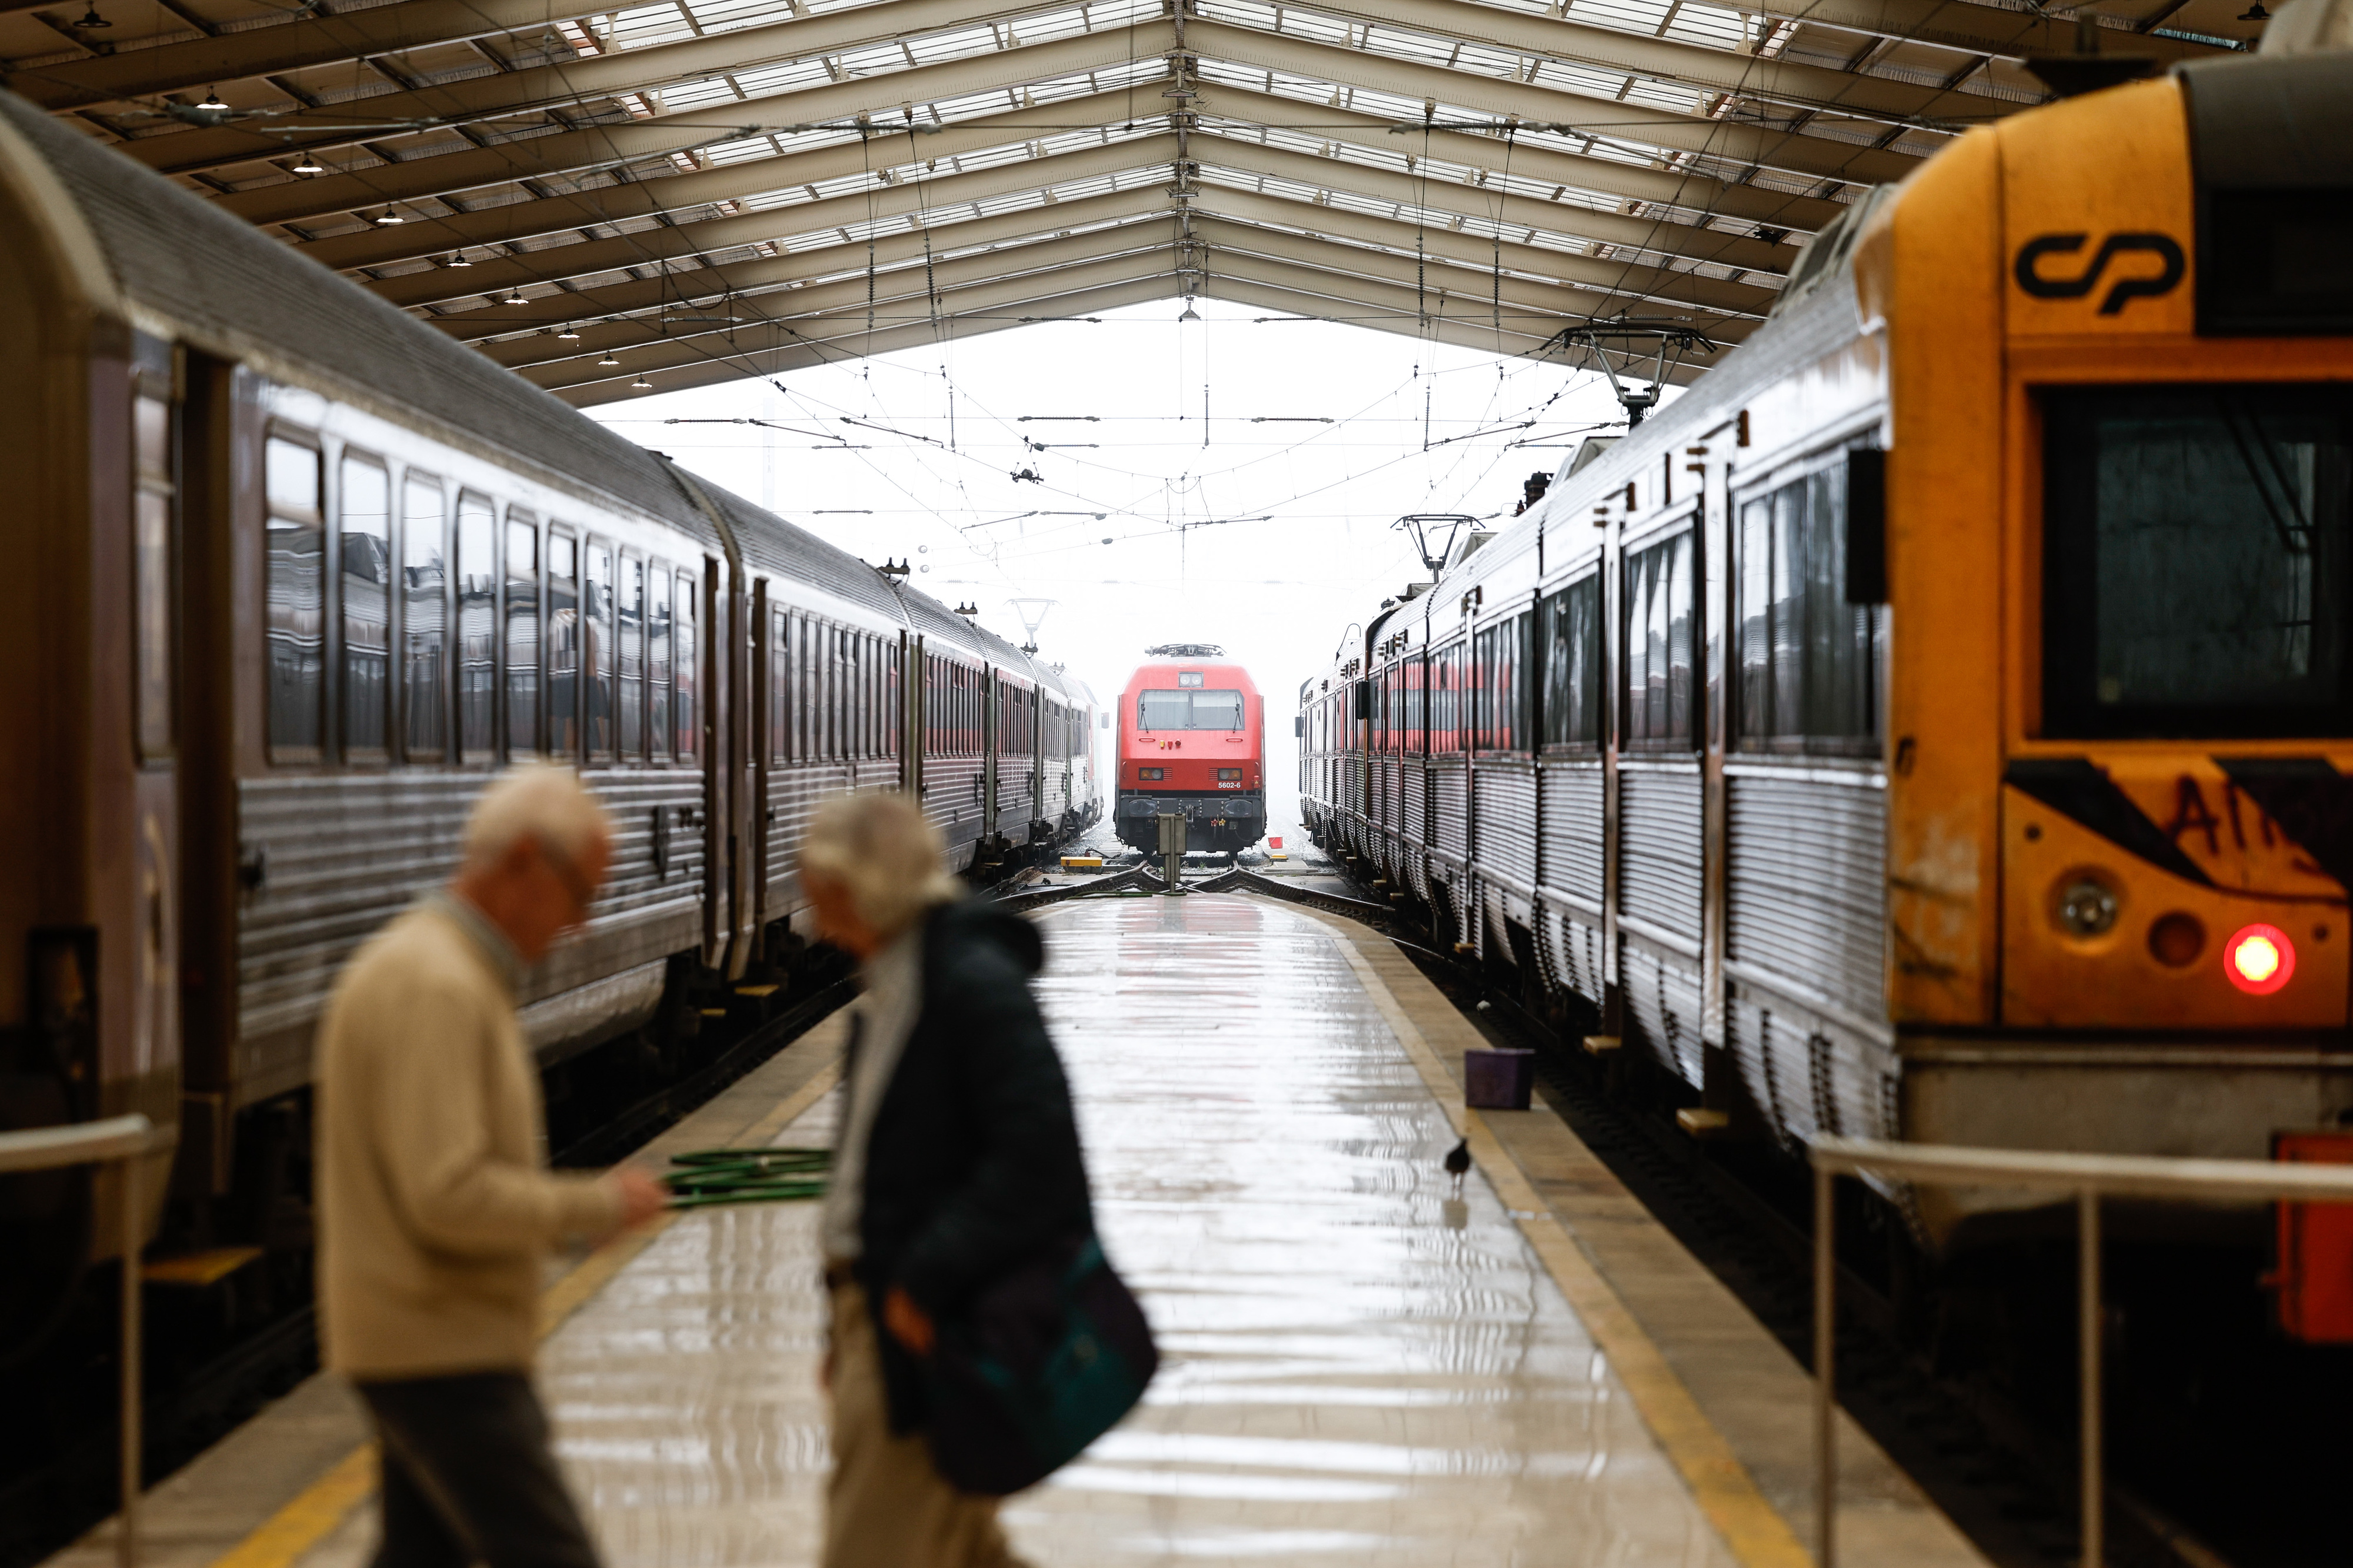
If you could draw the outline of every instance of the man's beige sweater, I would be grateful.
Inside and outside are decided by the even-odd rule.
[[[543,1115],[537,1077],[516,1021],[513,994],[497,955],[464,924],[470,914],[428,901],[396,919],[359,951],[341,976],[321,1026],[315,1078],[319,1291],[327,1365],[362,1382],[528,1367],[533,1355],[544,1259],[565,1236],[600,1234],[620,1220],[618,1196],[594,1179],[549,1173],[544,1163]]]

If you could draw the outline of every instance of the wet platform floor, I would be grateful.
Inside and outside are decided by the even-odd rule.
[[[1326,927],[1254,900],[1194,897],[1082,901],[1045,917],[1050,960],[1038,988],[1073,1081],[1105,1245],[1152,1314],[1166,1362],[1144,1407],[1077,1463],[1008,1508],[1015,1546],[1038,1563],[1711,1564],[1733,1562],[1497,1195],[1474,1173],[1457,1200],[1440,1163],[1455,1134]],[[817,1536],[827,1449],[816,1372],[821,1331],[814,1208],[776,1205],[692,1215],[672,1227],[550,1342],[542,1369],[565,1448],[615,1568],[802,1563]],[[779,1142],[823,1142],[830,1103],[786,1131]]]
[[[1099,1564],[1802,1564],[1810,1478],[1805,1373],[1550,1111],[1464,1112],[1457,1079],[1461,1050],[1481,1037],[1393,944],[1361,926],[1252,897],[1083,900],[1039,912],[1050,960],[1037,987],[1073,1081],[1106,1247],[1152,1313],[1166,1359],[1144,1405],[1079,1462],[1007,1506],[1014,1545],[1040,1568]],[[614,1568],[792,1568],[814,1563],[828,1460],[814,1205],[699,1210],[560,1269],[548,1294],[541,1372],[565,1462]],[[322,1373],[147,1494],[147,1568],[360,1568],[374,1547],[373,1458],[350,1391]],[[648,1146],[642,1160],[717,1144],[829,1142],[846,1019],[838,1014]],[[1982,1568],[1983,1560],[1870,1440],[1841,1420],[1841,1558],[1874,1568]],[[99,1568],[113,1560],[108,1526],[54,1556],[46,1568]],[[1480,1163],[1459,1192],[1440,1164],[1461,1121]]]

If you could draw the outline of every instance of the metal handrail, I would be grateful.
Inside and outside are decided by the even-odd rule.
[[[121,1215],[122,1230],[121,1386],[121,1505],[116,1542],[119,1568],[136,1568],[142,1473],[141,1388],[141,1288],[138,1238],[143,1219],[137,1160],[154,1145],[153,1126],[143,1114],[133,1114],[101,1121],[0,1133],[0,1173],[30,1172],[89,1164],[120,1163],[121,1170]]]
[[[1926,1184],[2021,1187],[2074,1194],[2078,1213],[2079,1375],[2083,1568],[2100,1568],[2105,1557],[2100,1293],[2100,1199],[2110,1194],[2188,1200],[2353,1202],[2353,1166],[1986,1149],[1822,1137],[1808,1149],[1814,1174],[1814,1440],[1816,1470],[1817,1562],[1824,1568],[1835,1563],[1835,1178],[1869,1173]]]

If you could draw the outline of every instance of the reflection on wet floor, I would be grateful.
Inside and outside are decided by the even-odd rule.
[[[1079,1462],[1008,1508],[1015,1544],[1042,1568],[1151,1563],[1435,1564],[1727,1564],[1732,1561],[1499,1202],[1475,1174],[1458,1201],[1439,1163],[1453,1134],[1325,928],[1290,911],[1240,899],[1197,896],[1067,904],[1043,919],[1052,956],[1039,986],[1075,1084],[1107,1248],[1152,1312],[1166,1360],[1145,1405]],[[826,1461],[824,1407],[815,1382],[821,1336],[813,1205],[770,1205],[688,1215],[550,1342],[542,1364],[564,1446],[615,1568],[806,1563],[814,1558]],[[830,1103],[804,1117],[779,1142],[822,1142],[830,1133]]]

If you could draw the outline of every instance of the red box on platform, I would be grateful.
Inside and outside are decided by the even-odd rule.
[[[1464,1051],[1464,1090],[1466,1106],[1476,1109],[1525,1110],[1530,1108],[1535,1066],[1535,1052],[1525,1049],[1469,1048]]]
[[[2353,1343],[2353,1204],[2278,1204],[2278,1269],[2274,1277],[2281,1327],[2289,1336],[2307,1343]],[[2273,1157],[2282,1162],[2353,1164],[2353,1131],[2277,1132],[2273,1139]]]

